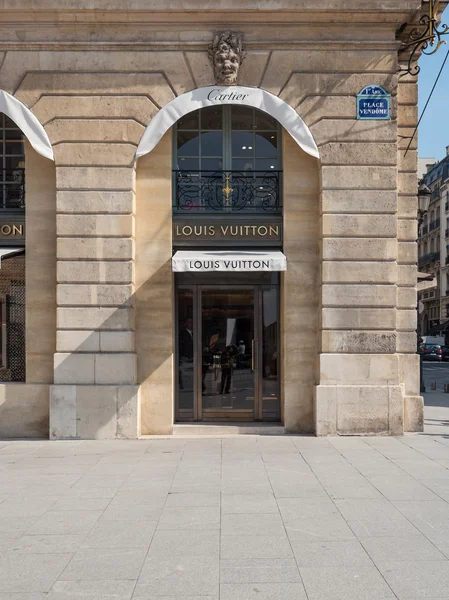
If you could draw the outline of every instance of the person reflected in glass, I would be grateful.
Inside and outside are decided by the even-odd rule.
[[[203,350],[202,381],[202,389],[203,393],[206,392],[206,378],[207,374],[214,364],[214,357],[220,356],[220,349],[222,346],[221,330],[218,322],[214,320],[208,327],[206,337],[206,345]],[[212,393],[211,389],[208,393]]]
[[[206,376],[209,371],[209,369],[213,363],[213,354],[208,346],[203,349],[202,368],[202,393],[206,392],[206,384],[205,382]]]
[[[180,363],[179,376],[179,380],[180,390],[184,389],[184,383],[182,373],[183,367],[188,363],[193,363],[193,321],[190,316],[183,321],[182,328],[179,333],[179,359]]]
[[[180,331],[179,338],[179,344],[180,354],[181,358],[185,358],[189,360],[193,360],[193,321],[191,317],[187,317],[183,323],[183,327]]]
[[[234,359],[238,352],[238,351],[235,345],[231,344],[231,345],[226,346],[222,353],[220,358],[221,374],[221,395],[227,394],[231,393],[230,392],[232,381],[232,374],[234,363]]]

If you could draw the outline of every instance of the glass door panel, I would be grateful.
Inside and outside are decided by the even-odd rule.
[[[201,291],[201,308],[200,306],[202,363],[201,381],[202,399],[201,403],[203,420],[211,419],[254,420],[256,363],[254,359],[255,333],[255,297],[253,289],[228,289],[216,288]]]
[[[176,420],[181,421],[213,420],[224,421],[246,421],[250,420],[279,421],[281,416],[280,406],[279,287],[276,283],[270,284],[234,283],[236,276],[225,285],[226,277],[220,274],[221,283],[206,284],[204,280],[199,284],[192,284],[187,281],[176,286]]]

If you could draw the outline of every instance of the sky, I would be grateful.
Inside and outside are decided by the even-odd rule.
[[[419,157],[435,158],[440,161],[446,154],[446,146],[449,146],[449,56],[418,130],[418,153]],[[419,98],[419,116],[421,114],[442,64],[449,49],[449,35],[442,38],[447,40],[446,45],[442,45],[436,54],[429,56],[421,56],[419,63],[421,69],[418,80]],[[449,22],[449,6],[444,13],[442,23]]]

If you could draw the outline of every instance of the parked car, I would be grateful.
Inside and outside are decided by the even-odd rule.
[[[449,361],[449,346],[442,346],[442,361]]]
[[[422,358],[423,360],[434,361],[443,361],[443,348],[441,345],[431,344],[424,344],[421,346]],[[449,355],[447,359],[449,360]]]

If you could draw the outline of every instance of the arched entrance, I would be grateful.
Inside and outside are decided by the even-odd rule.
[[[266,113],[249,106],[214,105],[188,113],[174,125],[173,190],[174,253],[176,328],[176,421],[223,421],[280,421],[279,271],[270,268],[284,268],[281,262],[273,267],[271,256],[275,253],[282,256],[282,158],[281,154],[282,132],[278,121]]]
[[[317,150],[309,131],[295,111],[263,89],[230,87],[229,98],[205,95],[206,88],[189,93],[193,104],[170,102],[149,125],[138,147],[136,234],[136,336],[142,412],[142,433],[170,432],[177,421],[282,421],[289,431],[313,431],[313,391],[317,381],[316,368],[319,345],[318,323],[319,305],[319,202]],[[260,105],[234,101],[248,89]],[[276,113],[281,107],[285,126],[269,112],[270,106]],[[166,403],[169,394],[173,400],[171,411]],[[157,320],[150,309],[158,304]],[[267,253],[267,262],[259,260],[261,253]],[[189,260],[189,253],[195,253],[196,260]]]

